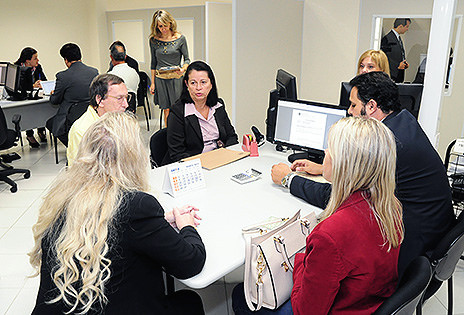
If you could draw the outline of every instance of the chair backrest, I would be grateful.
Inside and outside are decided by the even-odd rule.
[[[430,256],[430,260],[434,269],[434,277],[441,281],[446,281],[451,277],[464,250],[464,211],[462,211],[458,217],[456,224],[440,241]]]
[[[159,167],[163,165],[163,162],[162,164],[164,158],[167,153],[168,148],[167,141],[167,128],[164,128],[159,130],[151,136],[150,143],[150,147],[151,159],[154,164],[155,167]]]
[[[0,108],[0,145],[4,143],[7,139],[7,124],[5,116],[3,111],[1,107]]]
[[[139,71],[139,77],[140,79],[138,88],[137,93],[137,106],[143,106],[144,99],[148,94],[148,90],[150,86],[151,82],[151,81],[147,73],[143,71]]]
[[[425,256],[420,256],[416,258],[408,265],[396,290],[373,314],[378,315],[386,315],[413,314],[423,294],[429,283],[432,276],[432,272],[429,260]]]
[[[73,123],[83,115],[87,109],[89,105],[89,100],[85,100],[85,101],[76,102],[72,104],[71,105],[68,110],[68,112],[66,118],[66,132],[70,132],[69,131]]]
[[[131,112],[135,113],[136,109],[137,98],[136,93],[132,92],[128,92],[129,95],[131,95],[131,98],[129,102],[128,101],[128,106],[127,110],[131,111]]]

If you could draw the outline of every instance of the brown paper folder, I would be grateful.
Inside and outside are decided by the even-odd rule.
[[[218,149],[196,155],[188,158],[183,159],[183,161],[188,161],[193,159],[200,158],[202,167],[208,170],[211,170],[249,156],[250,152],[237,151],[224,148],[220,148]]]

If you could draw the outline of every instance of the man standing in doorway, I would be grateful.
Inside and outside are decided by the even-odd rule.
[[[402,83],[404,80],[405,69],[406,69],[410,66],[406,60],[405,49],[400,35],[401,35],[407,32],[412,21],[408,18],[399,18],[394,21],[393,29],[381,39],[381,50],[384,51],[388,58],[390,70],[390,74],[393,81],[397,83]]]

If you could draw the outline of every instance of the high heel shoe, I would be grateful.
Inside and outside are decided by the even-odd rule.
[[[31,137],[27,137],[27,139],[31,148],[39,148],[40,146],[40,145],[37,141],[32,135]]]
[[[47,139],[45,133],[38,133],[39,139],[40,137],[40,142],[46,143],[47,141]]]

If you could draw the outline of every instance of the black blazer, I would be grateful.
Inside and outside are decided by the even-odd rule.
[[[111,276],[105,287],[108,302],[102,311],[96,304],[91,314],[171,314],[169,301],[165,297],[165,289],[162,271],[182,279],[191,277],[199,273],[203,268],[206,257],[205,247],[196,229],[190,226],[184,227],[179,233],[174,230],[164,218],[164,210],[153,196],[140,192],[128,194],[117,214],[116,226],[111,231],[111,239],[108,243],[110,249],[107,256],[111,261]],[[42,244],[42,263],[40,277],[40,284],[36,304],[32,314],[62,314],[65,309],[64,303],[45,304],[47,300],[56,296],[56,288],[51,276],[51,271],[54,265],[54,258],[50,253],[50,240],[45,238]]]
[[[174,162],[193,155],[200,154],[204,148],[204,144],[200,126],[198,119],[195,115],[190,115],[185,118],[185,105],[179,100],[170,108],[170,113],[168,117],[167,132],[168,153],[163,162],[163,164]],[[219,102],[223,105],[216,109],[214,116],[219,130],[219,138],[226,147],[238,143],[238,138],[226,112],[223,100],[219,98]]]
[[[400,62],[404,60],[402,55],[405,55],[404,49],[402,49],[398,39],[392,30],[382,38],[381,43],[381,50],[387,55],[389,63],[390,73],[391,78],[396,82],[400,83],[404,81],[404,69],[398,69]]]
[[[65,124],[66,120],[66,115],[70,106],[74,103],[86,101],[89,101],[89,87],[94,77],[98,75],[98,70],[88,66],[79,61],[71,64],[69,68],[56,74],[56,83],[54,92],[50,97],[50,102],[53,104],[60,105],[56,115],[54,117],[52,129],[52,133],[56,136],[60,136],[66,134],[66,128]]]
[[[403,206],[403,221],[405,229],[405,237],[401,245],[398,266],[401,275],[405,268],[415,257],[425,254],[436,246],[438,242],[454,224],[455,220],[452,205],[450,188],[443,162],[415,118],[405,109],[400,112],[394,112],[386,117],[383,122],[395,135],[397,150],[397,165],[396,173],[397,177],[396,194]],[[290,189],[291,193],[318,207],[325,208],[331,193],[331,185],[319,183],[297,176],[292,179]]]
[[[34,83],[39,80],[44,81],[48,80],[47,79],[40,64],[39,63],[35,70],[33,76],[33,83]]]

